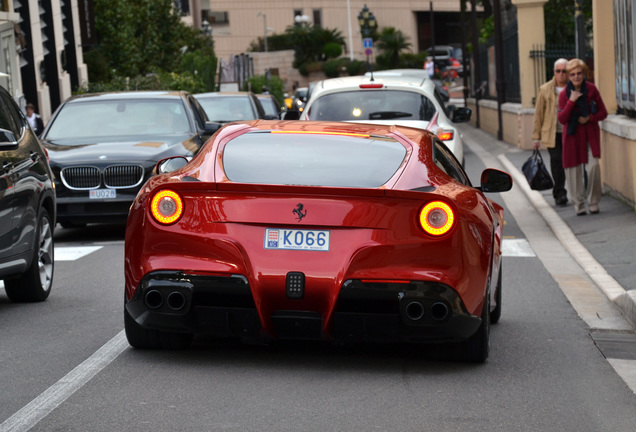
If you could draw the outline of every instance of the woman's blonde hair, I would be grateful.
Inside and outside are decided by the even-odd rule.
[[[581,60],[577,58],[573,59],[569,60],[566,67],[568,75],[570,74],[572,70],[579,68],[581,68],[582,71],[585,77],[587,74],[587,69],[588,69],[585,63]]]

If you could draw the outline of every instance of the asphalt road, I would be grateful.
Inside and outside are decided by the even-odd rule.
[[[554,237],[520,193],[513,190],[511,198],[496,197],[506,208],[503,315],[500,323],[492,327],[490,358],[483,366],[445,361],[423,347],[341,346],[305,343],[258,346],[199,338],[191,350],[180,352],[137,351],[127,346],[123,332],[123,227],[98,226],[56,232],[56,263],[54,287],[49,300],[40,304],[11,304],[0,289],[0,431],[21,430],[48,431],[301,431],[460,431],[633,431],[636,424],[636,397],[594,344],[592,326],[582,318],[555,279],[555,267],[569,268],[568,258],[554,245]],[[466,147],[466,164],[472,181],[478,181],[484,159],[491,163],[499,148],[477,148],[477,153]]]

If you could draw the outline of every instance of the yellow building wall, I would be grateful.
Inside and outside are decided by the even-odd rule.
[[[636,141],[634,140],[619,136],[606,131],[602,131],[601,136],[601,172],[604,185],[608,186],[611,190],[633,206],[636,201],[636,176],[632,167],[636,166]]]

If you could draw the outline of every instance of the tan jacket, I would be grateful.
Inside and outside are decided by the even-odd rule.
[[[533,123],[532,141],[541,141],[542,146],[549,148],[554,148],[555,144],[557,113],[556,78],[554,78],[541,86],[539,90],[535,105],[535,111]]]

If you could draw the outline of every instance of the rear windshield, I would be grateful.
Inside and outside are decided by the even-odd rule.
[[[383,120],[390,119],[421,120],[430,121],[436,112],[435,106],[426,96],[415,92],[392,90],[360,90],[327,94],[316,99],[313,103],[308,114],[309,119],[314,120],[342,121],[355,120]]]
[[[259,131],[242,135],[227,143],[223,152],[223,163],[226,176],[233,182],[259,184],[296,185],[375,188],[383,185],[393,176],[400,166],[406,155],[406,148],[397,141],[386,137],[337,135],[314,133],[278,133],[266,131]]]
[[[169,100],[148,99],[140,100],[116,100],[98,99],[100,100],[75,102],[64,105],[50,126],[45,139],[58,139],[96,137],[117,137],[134,135],[181,134],[191,132],[191,127],[183,103],[179,99]]]
[[[254,110],[251,102],[248,96],[220,96],[216,97],[205,97],[197,98],[200,104],[203,108],[207,116],[210,121],[219,122],[241,121],[257,119],[258,115]]]

